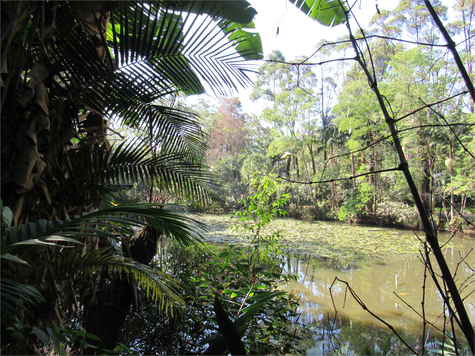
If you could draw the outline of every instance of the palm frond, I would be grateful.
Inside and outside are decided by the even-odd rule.
[[[199,117],[195,114],[172,108],[158,105],[148,104],[138,104],[122,111],[121,115],[123,118],[122,123],[126,125],[140,129],[143,132],[152,140],[155,146],[159,148],[160,152],[187,153],[190,162],[196,161],[201,162],[207,150],[206,136],[202,129]]]
[[[70,243],[79,243],[76,239],[91,237],[111,238],[117,240],[119,235],[129,235],[133,234],[131,227],[141,227],[150,226],[158,230],[165,236],[184,245],[188,245],[197,241],[205,227],[203,223],[178,213],[158,208],[158,204],[136,204],[138,205],[118,206],[100,210],[66,221],[53,221],[41,220],[37,223],[28,224],[28,229],[24,229],[25,235],[21,235],[24,240],[2,248],[2,253],[15,254],[32,244],[48,245],[48,243],[56,242],[55,247],[59,242]],[[35,231],[40,232],[33,238],[27,235],[31,230],[29,225],[37,225]],[[10,231],[10,239],[20,234],[19,229],[12,227]]]
[[[51,70],[56,82],[57,94],[71,93],[75,99],[93,110],[101,113],[141,102],[148,103],[172,93],[198,94],[206,91],[201,82],[202,78],[216,93],[225,94],[237,88],[235,82],[244,86],[251,83],[245,72],[252,69],[244,64],[245,60],[263,58],[259,34],[247,31],[254,28],[252,11],[237,19],[249,21],[244,24],[223,19],[223,15],[244,13],[250,4],[242,1],[238,8],[232,8],[226,1],[194,2],[169,1],[142,3],[131,1],[121,1],[112,13],[105,38],[108,42],[107,57],[104,62],[97,53],[97,37],[88,35],[88,25],[97,29],[97,24],[88,24],[72,11],[67,11],[67,4],[63,3],[53,33],[54,45],[45,49],[50,59],[48,66]]]
[[[89,250],[85,252],[81,249],[56,249],[52,251],[52,267],[55,275],[66,279],[70,278],[78,280],[86,274],[90,275],[95,272],[99,272],[105,267],[112,271],[118,271],[120,276],[124,271],[129,277],[133,276],[139,287],[144,290],[148,298],[156,304],[161,312],[173,315],[174,311],[183,306],[184,302],[177,292],[179,288],[178,283],[167,274],[153,269],[130,258],[127,258],[113,253],[109,247],[97,250]]]
[[[179,282],[175,281],[168,275],[162,272],[153,269],[132,259],[116,257],[110,264],[108,268],[118,268],[120,273],[123,271],[130,275],[133,275],[135,279],[138,283],[140,288],[144,290],[148,298],[155,302],[155,304],[162,313],[174,315],[174,312],[186,304],[176,291],[179,289]]]
[[[139,181],[155,181],[159,189],[167,189],[175,194],[181,200],[188,200],[193,204],[200,205],[210,203],[215,196],[215,190],[213,185],[211,172],[199,163],[190,162],[190,155],[186,153],[176,153],[158,152],[153,158],[150,147],[138,139],[120,143],[112,153],[101,149],[93,150],[86,146],[76,150],[67,151],[65,162],[65,168],[71,178],[66,182],[62,189],[66,189],[70,184],[78,188],[85,183],[90,187],[108,184],[132,184]],[[165,140],[165,146],[171,144]],[[182,142],[178,144],[186,144]]]
[[[51,257],[51,266],[57,278],[64,279],[68,279],[75,276],[78,278],[87,272],[98,272],[115,258],[114,257],[111,248],[104,248],[96,250],[86,250],[74,248],[75,249],[62,248],[49,250]]]
[[[104,209],[113,207],[118,206],[122,206],[132,204],[136,204],[140,202],[140,198],[129,198],[123,194],[127,192],[134,187],[131,185],[104,185],[96,187],[98,191],[103,198],[99,205],[99,209]]]
[[[32,307],[38,306],[45,301],[43,296],[33,287],[13,278],[2,276],[0,287],[1,293],[0,295],[1,301],[2,319],[8,317],[10,318],[20,314],[22,311],[28,313],[30,312]]]

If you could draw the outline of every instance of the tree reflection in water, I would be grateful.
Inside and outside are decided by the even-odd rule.
[[[346,291],[346,285],[337,281],[332,289],[337,310],[336,318],[330,295],[329,289],[335,277],[348,282],[357,295],[372,312],[391,325],[416,352],[422,348],[422,341],[427,345],[442,339],[440,332],[429,324],[422,336],[422,320],[411,307],[421,314],[422,288],[424,267],[418,256],[411,253],[395,257],[389,256],[356,263],[334,259],[321,259],[302,256],[288,261],[287,271],[299,275],[299,280],[282,286],[286,290],[299,294],[301,298],[300,306],[301,320],[307,324],[315,326],[315,346],[308,351],[306,355],[331,355],[334,350],[342,347],[350,353],[365,354],[365,347],[374,352],[374,344],[382,349],[386,339],[394,354],[404,354],[409,351],[387,326],[375,319],[359,305]],[[425,309],[426,319],[442,330],[444,321],[442,299],[429,277],[426,282]],[[444,249],[451,270],[455,271],[459,262],[470,250],[470,241],[459,239],[451,242],[453,247]],[[473,269],[458,267],[457,274],[460,281],[473,278]],[[466,266],[475,266],[475,256],[471,253],[466,260]],[[475,293],[471,293],[465,302],[475,306]],[[471,319],[475,321],[475,308],[468,308]],[[467,296],[473,290],[473,286],[462,295]],[[463,335],[458,335],[459,340],[464,340]]]

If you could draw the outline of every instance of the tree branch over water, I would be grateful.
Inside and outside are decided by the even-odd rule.
[[[308,182],[302,181],[291,180],[281,176],[278,176],[279,178],[291,183],[304,184],[302,185],[309,184],[317,184],[328,183],[338,181],[349,180],[364,176],[380,173],[394,171],[399,171],[403,169],[399,166],[400,167],[374,171],[362,173],[360,174],[348,177],[340,178],[335,178],[327,180],[313,181]]]
[[[384,320],[379,317],[370,310],[350,286],[349,283],[336,277],[335,278],[331,285],[329,289],[332,301],[333,306],[335,311],[335,318],[336,320],[337,310],[334,300],[333,296],[332,289],[334,285],[337,281],[342,283],[346,285],[346,290],[348,290],[356,302],[367,312],[373,317],[381,322],[389,328],[399,339],[413,354],[417,354],[416,351],[411,348],[399,334],[392,325],[388,323]],[[346,291],[345,294],[346,297]]]

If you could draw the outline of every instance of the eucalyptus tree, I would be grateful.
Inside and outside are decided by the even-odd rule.
[[[248,145],[248,135],[246,127],[245,116],[242,112],[241,104],[238,98],[223,98],[215,116],[216,116],[214,125],[210,128],[209,137],[209,146],[208,161],[211,166],[218,159],[225,156],[230,156],[237,155],[244,152],[244,150]]]
[[[241,172],[242,163],[246,158],[246,152],[249,147],[249,136],[246,119],[247,115],[242,112],[241,103],[238,98],[223,98],[219,107],[216,113],[212,114],[209,120],[211,123],[209,129],[209,150],[207,158],[207,162],[211,166],[218,182],[224,186],[222,200],[228,205],[235,206],[240,198],[247,193],[248,187],[242,180],[240,170]]]
[[[316,140],[318,121],[321,116],[319,98],[316,94],[317,86],[317,78],[314,72],[307,66],[298,67],[287,62],[280,51],[274,50],[259,69],[259,73],[250,98],[255,101],[260,100],[267,104],[260,117],[271,129],[271,141],[266,153],[275,161],[285,160],[286,164],[288,177],[299,177],[303,175],[310,177],[316,170],[315,166],[314,147],[312,143]],[[297,63],[304,59],[297,59],[291,63]],[[314,197],[313,191],[307,198]]]
[[[403,117],[396,110],[396,103],[389,101],[382,89],[381,81],[377,77],[371,55],[371,49],[366,37],[362,38],[363,42],[358,42],[348,21],[351,10],[339,1],[329,1],[322,8],[319,1],[313,0],[298,2],[290,0],[313,19],[319,19],[323,12],[331,18],[327,24],[338,22],[346,23],[349,34],[348,38],[355,52],[354,59],[364,73],[370,88],[379,106],[379,115],[386,124],[389,131],[392,145],[399,164],[390,170],[399,171],[403,174],[414,203],[417,208],[425,234],[424,255],[424,262],[443,300],[443,314],[447,308],[451,316],[452,330],[455,334],[453,324],[458,324],[464,335],[473,354],[475,348],[475,333],[460,291],[445,259],[437,235],[430,211],[424,203],[410,168],[410,163],[406,155],[406,150],[401,140],[401,132],[398,126]],[[422,26],[430,26],[421,30],[420,23],[409,22],[409,28],[417,41],[424,39],[433,44],[436,40],[431,36],[436,32],[430,28],[432,20],[442,34],[446,42],[445,47],[453,54],[454,62],[462,77],[466,88],[472,99],[474,99],[473,84],[459,56],[453,40],[449,35],[430,1],[419,2],[416,10],[424,12],[426,20]],[[441,274],[435,273],[431,260],[431,254],[436,259]],[[416,110],[429,112],[430,105],[423,103]],[[423,319],[422,338],[426,337],[425,333],[427,320]],[[363,52],[359,43],[363,43],[367,52]],[[451,132],[453,124],[445,123],[447,127]],[[436,111],[437,116],[442,119],[444,115]],[[423,340],[423,347],[422,352],[424,353],[425,342]],[[443,98],[447,101],[452,98]],[[400,4],[409,3],[404,1]],[[427,8],[427,13],[423,8]]]
[[[175,292],[176,285],[164,273],[150,269],[148,265],[155,256],[157,239],[161,234],[186,245],[194,241],[199,223],[154,205],[128,205],[122,192],[138,181],[148,182],[158,189],[171,191],[178,200],[205,205],[213,200],[214,192],[208,170],[203,166],[206,148],[205,136],[196,115],[164,105],[168,97],[181,93],[186,95],[204,93],[206,85],[217,93],[225,93],[249,82],[243,60],[261,58],[260,36],[252,32],[255,10],[245,1],[188,2],[163,0],[146,2],[6,1],[2,3],[1,107],[2,111],[2,352],[29,353],[36,350],[51,337],[58,342],[67,330],[83,327],[102,340],[88,340],[101,348],[114,349],[118,332],[132,304],[138,307],[137,288],[145,289],[162,311],[172,313],[180,308],[181,299]],[[110,121],[148,132],[147,136],[110,145]],[[89,353],[101,352],[85,342],[83,331],[75,333]],[[145,227],[135,239],[132,226]]]

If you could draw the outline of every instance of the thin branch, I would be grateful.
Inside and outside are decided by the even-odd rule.
[[[299,62],[301,63],[292,62],[277,60],[264,60],[264,62],[271,63],[276,63],[280,64],[293,65],[298,67],[301,66],[310,66],[321,65],[333,62],[338,62],[345,61],[356,60],[355,56],[350,58],[344,58],[332,59],[324,61],[314,63],[308,62]]]
[[[442,47],[446,48],[448,46],[446,45],[440,45],[428,43],[413,41],[401,39],[393,37],[384,36],[378,35],[370,35],[365,37],[369,39],[373,38],[377,38],[400,42],[405,43],[418,45],[432,47]],[[311,55],[304,60],[305,62],[309,59],[316,55],[323,47],[328,46],[338,45],[346,43],[351,43],[350,39],[346,40],[339,41],[331,42],[330,42],[323,44]],[[354,39],[357,41],[361,41],[365,39],[359,37]]]
[[[475,227],[475,224],[474,224],[467,219],[465,217],[456,207],[457,206],[453,205],[450,201],[449,203],[454,209],[457,213],[458,215],[464,219],[466,223],[474,227]]]
[[[469,151],[460,139],[457,134],[451,127],[448,123],[444,116],[437,111],[429,107],[429,109],[439,116],[445,122],[452,132],[457,140],[463,148],[465,152],[467,152],[475,161],[475,156]],[[425,103],[420,97],[419,99],[420,101],[425,104]]]
[[[423,319],[423,316],[409,304],[395,292],[393,290],[393,294],[403,303],[408,307],[418,316],[422,319]],[[428,321],[426,322],[437,330],[442,333],[442,330],[435,325],[436,324]]]
[[[370,310],[368,308],[350,286],[349,283],[336,277],[330,287],[330,292],[332,300],[333,305],[335,309],[335,315],[338,311],[336,310],[332,292],[332,288],[336,281],[340,282],[346,285],[346,288],[350,293],[356,302],[367,312],[376,319],[378,320],[388,327],[414,355],[416,353],[405,341],[394,328],[391,324],[388,323],[384,320],[380,318]]]
[[[444,287],[446,283],[446,279],[445,276],[439,275],[434,270],[430,260],[430,251],[428,248],[425,252],[426,256],[425,257],[425,262],[427,263],[429,272],[442,298],[447,306],[451,316],[451,319],[455,319],[460,328],[463,330],[462,324],[458,317],[456,313],[453,309],[450,304],[450,299],[449,294],[453,297],[452,293],[446,293],[445,293],[440,284],[437,277],[441,278],[444,282]]]
[[[452,99],[458,96],[463,95],[468,93],[468,91],[465,91],[461,92],[452,96],[441,100],[430,104],[426,104],[426,105],[419,108],[399,118],[394,120],[395,123],[422,110],[426,108],[429,108],[436,105],[440,104],[444,102]]]
[[[281,176],[277,177],[281,179],[291,183],[304,184],[317,184],[333,182],[337,181],[348,180],[358,178],[364,176],[380,173],[385,172],[402,170],[400,166],[396,168],[395,168],[380,170],[368,172],[348,177],[342,178],[336,178],[327,180],[313,181],[306,182],[302,181],[291,180]]]
[[[416,129],[420,128],[435,127],[444,127],[459,126],[470,127],[475,126],[475,124],[460,123],[456,123],[450,124],[446,123],[448,124],[426,124],[414,126],[412,126],[408,128],[397,130],[398,134],[399,133]],[[389,138],[388,136],[385,137]]]
[[[451,52],[454,58],[456,64],[472,98],[475,103],[475,90],[473,84],[467,71],[456,49],[455,43],[445,28],[436,12],[432,6],[429,0],[424,0],[424,3],[442,35],[447,43],[447,47]],[[471,345],[472,351],[474,351],[474,347],[475,346]]]

